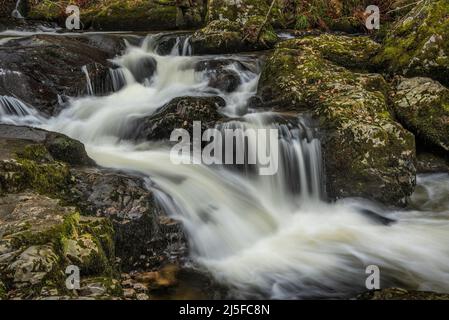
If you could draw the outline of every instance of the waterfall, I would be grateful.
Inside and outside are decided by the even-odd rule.
[[[247,100],[256,93],[260,70],[246,71],[235,69],[241,78],[241,84],[234,92],[224,93],[210,87],[203,73],[195,71],[194,65],[201,58],[193,56],[184,56],[189,50],[180,49],[181,41],[172,48],[174,55],[162,56],[156,53],[158,36],[148,36],[139,47],[129,46],[123,56],[113,59],[118,68],[112,77],[116,91],[105,97],[86,96],[70,101],[71,105],[57,116],[44,122],[41,126],[46,129],[64,133],[85,143],[88,154],[102,166],[142,172],[150,178],[159,202],[173,218],[183,222],[190,244],[192,259],[199,265],[209,270],[217,280],[229,287],[233,298],[335,298],[350,297],[365,290],[365,270],[368,265],[378,265],[381,271],[381,283],[383,287],[394,286],[422,290],[449,291],[449,207],[445,208],[437,220],[418,206],[415,211],[386,210],[371,202],[360,199],[347,199],[332,203],[324,202],[324,187],[320,143],[311,120],[305,115],[293,117],[275,113],[248,113]],[[223,97],[227,104],[222,113],[238,118],[215,127],[222,132],[226,129],[276,129],[279,133],[279,169],[273,176],[258,176],[259,165],[236,167],[223,165],[187,164],[174,164],[170,158],[170,146],[151,141],[137,145],[132,141],[124,141],[120,138],[135,119],[151,115],[176,96],[207,96],[215,93]],[[249,139],[243,144],[247,157],[255,142]],[[395,223],[386,226],[376,215],[394,219]],[[124,81],[132,76],[136,80],[137,75],[148,81]],[[135,71],[151,71],[149,62],[154,60],[155,71],[140,73]],[[243,56],[234,56],[239,62],[249,58]],[[87,69],[83,68],[89,82]]]
[[[21,2],[21,0],[17,0],[15,8],[12,12],[12,14],[11,12],[12,17],[19,19],[23,19],[24,18],[20,12],[19,9]]]
[[[175,56],[180,56],[178,55],[185,56],[191,56],[192,54],[192,48],[190,42],[191,36],[187,36],[185,37],[177,37],[176,40],[175,44],[172,49],[170,55]]]
[[[39,116],[36,110],[28,106],[21,101],[13,97],[7,96],[0,96],[0,120],[2,123],[15,124],[36,124],[42,122],[42,117]]]

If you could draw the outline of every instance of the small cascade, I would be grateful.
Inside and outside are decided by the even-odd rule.
[[[192,54],[192,47],[190,43],[191,36],[186,36],[184,37],[178,37],[174,46],[172,50],[171,55],[180,56],[191,56]]]
[[[43,118],[39,116],[36,110],[28,106],[21,101],[13,97],[9,96],[0,96],[0,120],[2,123],[13,124],[37,124],[42,122]]]

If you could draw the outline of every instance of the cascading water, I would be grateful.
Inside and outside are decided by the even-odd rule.
[[[367,201],[350,199],[331,204],[323,202],[323,184],[319,141],[305,119],[275,120],[279,115],[268,113],[250,113],[238,120],[216,127],[221,130],[236,128],[278,129],[280,133],[279,171],[274,176],[260,176],[256,174],[258,167],[242,170],[229,169],[224,165],[176,165],[171,162],[169,148],[153,141],[138,145],[120,138],[136,118],[150,115],[175,97],[220,94],[228,104],[222,112],[228,115],[240,114],[246,107],[247,99],[256,93],[258,72],[238,70],[242,82],[234,93],[225,93],[210,87],[204,73],[195,72],[193,65],[200,58],[192,56],[161,56],[156,53],[155,37],[148,37],[140,47],[129,47],[126,53],[113,61],[130,77],[154,59],[157,67],[146,82],[116,80],[117,88],[123,85],[122,89],[103,97],[88,96],[72,100],[70,107],[54,118],[42,122],[41,126],[50,130],[62,132],[85,143],[90,156],[103,166],[140,171],[148,175],[157,187],[155,193],[168,213],[183,222],[191,244],[192,258],[200,265],[210,270],[216,279],[230,286],[232,297],[277,298],[346,297],[365,290],[365,267],[374,264],[381,268],[381,286],[397,285],[407,288],[449,292],[449,206],[440,212],[440,219],[435,219],[422,211],[398,211],[388,212]],[[376,215],[395,219],[394,223],[386,225]]]
[[[91,79],[86,65],[82,67],[82,71],[85,75],[86,79],[86,91],[88,95],[94,95],[94,91]]]
[[[38,124],[42,122],[43,118],[39,116],[36,110],[28,106],[19,100],[13,97],[7,96],[0,96],[0,122],[10,124],[26,124],[30,125],[34,124]]]

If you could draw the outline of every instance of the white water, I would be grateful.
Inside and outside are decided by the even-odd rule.
[[[38,124],[43,121],[43,117],[39,116],[36,110],[28,106],[19,100],[13,97],[7,96],[0,96],[0,122],[3,123],[16,125],[25,124],[29,125]]]
[[[387,212],[368,201],[347,199],[335,204],[329,204],[322,201],[321,159],[319,142],[305,125],[298,124],[289,131],[286,125],[266,124],[273,114],[250,114],[244,117],[245,122],[235,122],[227,126],[277,128],[281,131],[281,157],[279,174],[271,177],[258,176],[248,172],[201,165],[174,165],[170,160],[169,149],[154,142],[137,145],[119,140],[135,118],[151,114],[176,96],[219,94],[225,98],[227,105],[223,112],[230,115],[238,113],[245,109],[245,101],[256,92],[258,75],[250,72],[241,73],[243,83],[235,93],[225,94],[208,87],[204,74],[194,72],[193,63],[199,58],[183,56],[159,56],[152,51],[152,38],[148,38],[141,47],[130,47],[125,55],[115,59],[115,63],[126,69],[138,65],[143,56],[157,60],[157,72],[148,83],[141,84],[134,81],[126,81],[126,86],[106,97],[89,96],[73,100],[69,109],[42,124],[44,128],[65,133],[85,143],[90,156],[103,166],[140,171],[148,175],[158,188],[154,190],[161,203],[171,215],[183,222],[191,244],[193,260],[211,271],[216,278],[234,288],[233,297],[250,297],[293,298],[350,296],[365,290],[365,267],[374,263],[381,269],[381,286],[386,287],[393,285],[422,290],[449,291],[449,205],[438,212],[438,219],[417,207],[417,211]],[[388,226],[381,223],[373,216],[361,213],[367,209],[398,221]],[[436,187],[427,186],[430,191]]]

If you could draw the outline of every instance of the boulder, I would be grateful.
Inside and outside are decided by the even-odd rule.
[[[317,87],[322,85],[330,87],[334,77],[340,74],[345,75],[349,79],[354,78],[350,72],[343,70],[341,66],[349,68],[355,71],[367,71],[370,67],[370,60],[376,52],[381,47],[368,37],[353,37],[325,34],[317,36],[307,37],[302,39],[285,41],[278,45],[275,52],[268,60],[261,75],[259,83],[258,94],[266,104],[280,110],[309,108],[309,103],[306,96],[310,93],[305,88],[313,90],[312,96],[317,94]]]
[[[393,107],[397,117],[405,127],[416,135],[422,145],[427,148],[431,148],[449,155],[449,90],[438,82],[429,78],[418,77],[414,78],[398,78],[392,95]]]
[[[194,121],[201,121],[201,126],[202,130],[213,128],[217,122],[223,121],[226,118],[218,112],[219,108],[225,107],[225,102],[222,98],[215,96],[209,97],[179,97],[174,99],[164,106],[154,114],[150,116],[136,120],[132,130],[125,135],[124,139],[141,140],[169,140],[172,132],[176,129],[186,129],[192,135]]]
[[[381,51],[374,60],[380,67],[385,67],[391,73],[397,74],[399,73],[405,76],[420,76],[429,77],[439,81],[445,85],[449,85],[449,3],[445,0],[438,0],[434,1],[421,1],[403,18],[392,28],[386,39]]]
[[[161,264],[183,258],[187,253],[186,241],[181,224],[167,217],[166,213],[156,203],[155,195],[148,189],[147,182],[143,177],[134,174],[96,168],[72,169],[74,184],[66,201],[77,205],[84,214],[110,218],[113,224],[115,232],[115,253],[121,260],[121,266],[124,271],[140,268],[156,268]]]
[[[89,93],[86,71],[88,72],[94,93],[102,94],[112,91],[111,84],[106,83],[109,76],[109,69],[113,65],[107,60],[113,57],[116,53],[104,51],[92,46],[84,41],[80,41],[75,38],[46,35],[36,35],[31,37],[12,40],[0,47],[0,95],[12,96],[34,107],[42,114],[48,116],[55,115],[61,108],[61,101],[66,96],[74,96]]]
[[[278,110],[309,111],[318,121],[321,131],[327,194],[332,199],[353,196],[360,196],[380,201],[389,204],[401,204],[414,191],[416,170],[415,141],[414,136],[397,123],[390,112],[387,102],[388,84],[379,74],[357,73],[335,63],[341,61],[340,55],[348,57],[349,52],[326,48],[336,43],[340,48],[365,47],[352,44],[353,38],[338,36],[325,36],[326,41],[320,41],[320,37],[313,39],[290,40],[279,44],[265,66],[261,76],[258,94],[273,107]],[[364,59],[369,59],[370,55],[353,52],[355,62],[359,59],[357,66],[361,66]],[[370,39],[362,38],[354,40],[372,43]],[[334,37],[336,41],[329,41],[329,37]],[[349,41],[345,46],[343,41]]]

